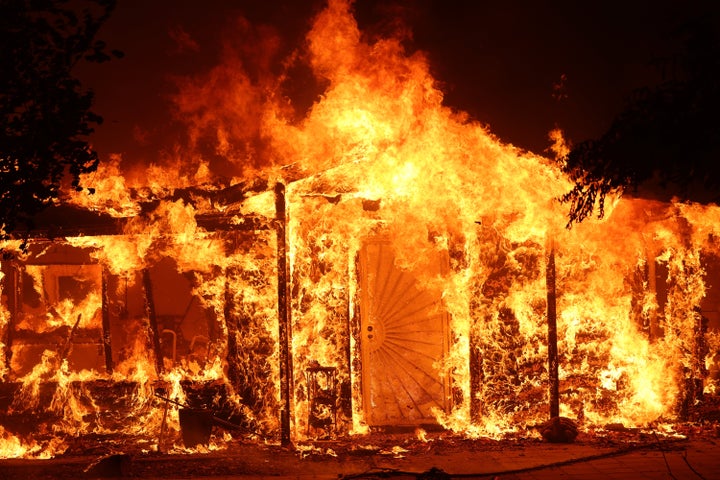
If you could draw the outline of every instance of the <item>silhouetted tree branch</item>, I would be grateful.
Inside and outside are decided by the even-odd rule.
[[[596,207],[600,218],[604,215],[604,202],[607,195],[637,192],[638,188],[655,189],[655,193],[685,201],[705,202],[718,199],[720,180],[716,173],[720,150],[720,80],[717,73],[720,69],[720,51],[717,31],[713,22],[716,18],[707,17],[689,24],[679,32],[683,35],[685,48],[680,55],[666,58],[658,63],[666,77],[658,87],[637,89],[631,96],[624,111],[616,117],[607,131],[599,139],[584,141],[571,149],[562,168],[576,184],[560,200],[570,205],[568,227],[594,214]]]
[[[18,229],[31,229],[33,215],[58,200],[60,194],[66,187],[81,191],[80,174],[91,172],[97,168],[98,158],[86,138],[103,119],[90,110],[93,99],[92,91],[84,90],[72,73],[73,67],[80,61],[102,62],[123,55],[115,51],[106,54],[106,43],[95,39],[98,30],[112,12],[116,0],[1,0],[0,5],[0,119],[3,128],[0,137],[0,239],[4,239]]]

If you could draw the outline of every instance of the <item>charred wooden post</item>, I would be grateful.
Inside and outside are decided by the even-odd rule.
[[[281,432],[281,444],[287,447],[291,442],[291,431],[290,424],[292,381],[292,360],[290,352],[291,342],[291,323],[289,306],[286,231],[286,211],[285,186],[281,183],[277,183],[274,190],[275,195],[277,241],[278,298],[278,305],[280,381],[281,410],[280,414]]]
[[[359,317],[354,316],[359,313],[358,308],[353,308],[353,305],[359,305],[357,295],[357,289],[349,288],[345,316],[348,335],[343,344],[347,366],[347,380],[341,384],[339,398],[339,409],[342,414],[343,420],[349,420],[352,425],[353,407],[353,374],[357,366],[353,364],[353,358],[357,358],[352,346],[354,338],[355,342],[359,337],[360,328]],[[348,278],[358,280],[358,266],[359,258],[356,253],[354,260],[354,268],[352,262],[348,267]]]
[[[13,340],[13,328],[17,315],[20,276],[17,265],[12,264],[9,272],[3,268],[4,277],[2,281],[2,285],[3,289],[8,289],[7,299],[9,311],[11,312],[10,322],[6,326],[3,333],[0,337],[0,346],[3,350],[4,366],[5,371],[11,372],[12,349],[10,347]]]
[[[483,374],[482,357],[479,347],[481,340],[473,330],[470,334],[469,345],[470,345],[469,358],[470,394],[470,414],[472,423],[480,423],[483,413],[483,401],[477,394],[481,389],[483,381]],[[455,399],[456,403],[462,402],[462,392],[457,393],[461,397]]]
[[[550,418],[559,417],[559,366],[557,342],[557,323],[556,300],[556,281],[555,258],[555,248],[554,241],[550,240],[548,249],[546,271],[547,307],[548,335],[548,362],[549,384],[549,394]]]
[[[149,270],[147,268],[143,270],[143,283],[145,292],[146,310],[148,316],[151,332],[152,341],[155,352],[157,373],[164,372],[162,351],[160,345],[160,337],[158,329],[157,319],[152,289],[152,284]]]
[[[106,369],[108,373],[112,373],[113,369],[113,365],[111,345],[110,320],[109,307],[108,282],[106,270],[103,268],[102,277],[102,337]]]
[[[361,330],[361,300],[359,287],[361,280],[360,254],[356,251],[354,259],[354,274],[353,276],[356,287],[353,292],[351,300],[352,306],[352,313],[348,310],[348,328],[349,338],[347,344],[347,353],[350,381],[346,410],[346,416],[352,426],[353,421],[354,409],[362,407],[362,403],[361,398],[357,396],[362,390],[361,386],[362,382],[362,366],[360,346]],[[350,309],[350,302],[347,307]]]

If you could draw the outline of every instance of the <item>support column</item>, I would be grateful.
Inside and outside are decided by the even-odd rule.
[[[559,366],[557,342],[557,323],[556,300],[556,281],[555,258],[555,249],[554,240],[549,240],[546,269],[547,309],[548,335],[548,362],[549,384],[549,396],[550,418],[559,417]]]
[[[281,402],[280,422],[281,432],[281,445],[286,446],[291,444],[291,415],[292,371],[291,340],[292,335],[290,310],[289,306],[286,231],[286,211],[285,186],[281,183],[277,183],[275,187],[276,222],[277,236],[278,301],[279,351],[280,398]]]
[[[160,333],[158,327],[157,319],[154,301],[151,278],[149,270],[146,267],[143,271],[143,283],[145,292],[146,310],[148,316],[152,338],[152,344],[155,351],[157,374],[164,373],[163,357],[160,342]]]
[[[102,338],[105,360],[105,364],[107,373],[111,374],[113,370],[113,364],[111,344],[111,331],[109,305],[108,282],[108,274],[104,268],[102,270]]]

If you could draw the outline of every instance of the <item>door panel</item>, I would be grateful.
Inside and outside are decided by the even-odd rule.
[[[361,317],[361,344],[363,396],[366,419],[371,426],[396,425],[417,425],[436,422],[431,409],[447,410],[447,385],[437,366],[444,356],[447,346],[447,317],[439,295],[422,288],[413,273],[396,267],[391,247],[388,243],[378,242],[365,243],[361,255],[362,294]],[[427,273],[439,273],[444,265],[438,254],[437,271]]]

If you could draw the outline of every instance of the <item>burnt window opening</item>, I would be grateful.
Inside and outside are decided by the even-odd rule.
[[[217,318],[211,310],[204,306],[202,301],[194,291],[194,281],[191,273],[181,273],[173,259],[165,257],[150,268],[147,288],[152,290],[148,298],[152,300],[152,310],[155,320],[163,369],[170,370],[179,364],[190,370],[198,372],[204,369],[209,359],[213,345],[218,341]]]
[[[12,317],[8,339],[8,367],[13,378],[21,378],[36,370],[42,377],[51,377],[66,361],[68,370],[76,372],[87,370],[103,373],[106,369],[102,321],[103,303],[102,266],[95,264],[51,264],[47,265],[15,264],[9,280],[10,291],[15,292],[10,303]]]

